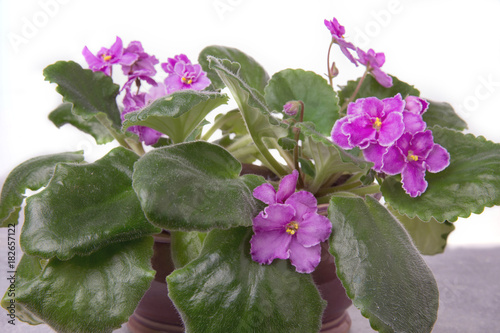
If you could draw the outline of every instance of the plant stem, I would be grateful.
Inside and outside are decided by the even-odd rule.
[[[344,103],[339,111],[339,115],[342,115],[343,112],[351,102],[353,102],[361,87],[369,71],[369,67],[368,65],[363,75],[359,81],[357,86],[356,86],[355,90],[349,99]]]
[[[206,141],[214,134],[216,130],[220,129],[222,126],[228,122],[238,118],[239,117],[241,117],[239,113],[235,113],[227,117],[227,113],[226,115],[221,117],[215,121],[213,125],[209,129],[202,137],[201,140]]]
[[[327,74],[329,81],[330,86],[333,88],[333,82],[331,74],[330,65],[330,57],[331,49],[334,43],[333,37],[332,40],[329,46],[327,56]]]
[[[352,190],[363,185],[361,181],[357,181],[349,184],[344,184],[337,186],[328,188],[324,188],[317,191],[317,195],[321,196],[337,192],[342,191]]]
[[[293,154],[294,168],[299,172],[298,183],[299,188],[303,188],[304,186],[303,176],[299,166],[299,146],[300,132],[300,128],[294,128],[295,132],[295,138],[296,144],[294,148]],[[300,105],[301,105],[299,118],[299,122],[302,123],[304,118],[304,110],[305,106],[303,102],[299,101]]]
[[[233,152],[244,147],[249,145],[249,144],[253,143],[253,141],[250,135],[248,134],[245,135],[237,139],[231,144],[226,148],[229,152]]]

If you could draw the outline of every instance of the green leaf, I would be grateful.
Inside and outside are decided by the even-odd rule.
[[[105,127],[95,118],[93,118],[86,120],[80,116],[75,115],[72,111],[73,107],[71,103],[63,103],[54,110],[49,114],[49,119],[59,128],[66,124],[69,124],[84,132],[93,136],[98,144],[104,144],[110,142],[114,140],[114,138],[111,134],[106,127]]]
[[[216,71],[219,76],[230,90],[237,104],[245,122],[248,131],[263,159],[263,163],[277,175],[286,175],[288,172],[275,159],[270,153],[263,141],[264,137],[277,139],[288,135],[288,130],[284,124],[272,116],[268,107],[265,103],[261,94],[246,83],[239,77],[240,66],[238,63],[227,60],[222,60],[209,56],[208,58],[210,68]]]
[[[338,97],[326,80],[321,76],[313,72],[300,69],[286,69],[273,75],[265,89],[265,99],[270,108],[280,112],[286,103],[295,100],[304,102],[304,121],[309,121],[314,123],[317,130],[324,135],[328,135],[331,131],[335,122],[339,117]]]
[[[321,326],[321,318],[324,304],[309,274],[299,274],[288,262],[279,260],[269,265],[261,265],[251,260],[249,240],[252,233],[251,228],[240,227],[227,230],[214,230],[208,234],[201,255],[196,259],[181,269],[175,270],[167,279],[170,297],[181,314],[187,332],[209,333],[242,332],[318,332]]]
[[[414,218],[410,218],[405,215],[400,214],[391,207],[387,207],[391,212],[401,223],[409,233],[415,245],[421,254],[426,255],[433,255],[443,253],[446,246],[448,236],[455,228],[453,224],[449,222],[440,223],[433,219],[428,222],[425,222],[416,217]]]
[[[247,175],[240,177],[241,165],[232,155],[219,146],[202,141],[196,141],[166,147],[150,151],[141,158],[135,165],[133,186],[138,196],[145,214],[151,223],[168,230],[196,231],[205,231],[215,228],[228,228],[241,225],[248,226],[252,224],[252,219],[262,208],[258,200],[254,199],[252,193],[253,189],[264,182],[264,178],[253,175]]]
[[[453,107],[449,104],[445,102],[435,102],[430,100],[426,100],[430,103],[428,110],[423,114],[423,118],[426,123],[428,127],[432,127],[436,125],[447,128],[454,129],[460,131],[468,128],[466,122],[459,117],[454,111]]]
[[[221,46],[214,45],[206,47],[202,50],[198,58],[198,60],[204,71],[206,71],[214,89],[222,89],[225,85],[214,70],[210,68],[208,58],[210,56],[222,59],[227,59],[233,62],[237,62],[241,65],[241,69],[239,73],[240,77],[251,87],[263,93],[264,88],[269,80],[269,76],[260,64],[256,60],[237,49]]]
[[[399,93],[401,94],[403,99],[410,95],[415,96],[419,96],[420,92],[413,86],[406,83],[391,75],[393,79],[393,86],[389,88],[385,88],[376,81],[372,75],[367,75],[367,76],[355,98],[376,97],[380,99],[391,97],[393,97]],[[353,81],[348,81],[347,85],[342,87],[338,93],[339,97],[339,104],[342,105],[349,99],[354,92],[357,85],[360,79]]]
[[[44,321],[58,332],[87,332],[92,333],[109,332],[120,327],[122,323],[126,322],[149,287],[155,272],[151,269],[150,260],[152,255],[153,237],[145,237],[131,241],[113,244],[89,256],[81,257],[77,256],[67,261],[61,261],[54,258],[50,260],[41,272],[32,262],[33,272],[18,271],[16,291],[16,304],[20,304],[36,316]]]
[[[113,83],[110,77],[101,72],[94,72],[89,69],[84,69],[78,64],[72,61],[59,61],[45,68],[43,72],[46,80],[52,83],[57,83],[58,87],[56,89],[63,97],[63,102],[73,103],[73,113],[76,115],[88,120],[101,113],[105,114],[118,129],[121,125],[120,113],[116,103],[116,97],[119,90],[119,86]]]
[[[78,163],[83,161],[83,151],[72,152],[48,155],[33,158],[24,162],[11,171],[4,183],[0,199],[0,227],[6,227],[10,224],[17,225],[22,203],[25,197],[24,193],[28,189],[35,191],[46,185],[52,177],[56,164],[61,162]]]
[[[17,267],[15,276],[11,275],[7,277],[10,284],[6,292],[1,301],[1,306],[18,319],[31,325],[43,324],[43,320],[27,309],[25,305],[16,301],[16,294],[18,295],[18,290],[25,290],[35,281],[42,271],[42,266],[40,258],[24,254],[21,259]]]
[[[426,173],[425,178],[428,182],[428,187],[420,197],[412,198],[404,192],[397,177],[387,177],[380,187],[386,201],[401,213],[413,218],[417,216],[424,221],[428,221],[433,217],[439,222],[449,221],[454,222],[460,217],[468,217],[472,213],[480,214],[485,208],[500,204],[500,145],[487,140],[483,137],[476,137],[471,134],[465,134],[449,129],[434,127],[432,130],[435,142],[446,148],[451,156],[450,165],[444,170],[438,173]]]
[[[180,268],[184,266],[199,256],[203,245],[203,242],[206,236],[206,233],[203,233],[194,231],[190,232],[176,231],[171,231],[171,249],[172,259],[176,268]]]
[[[124,129],[137,125],[150,127],[169,136],[174,143],[184,142],[203,120],[208,113],[220,105],[227,103],[228,98],[227,95],[218,93],[192,90],[181,90],[160,98],[156,100],[141,110],[136,112],[132,112],[125,115],[125,120],[123,124]]]
[[[58,164],[51,180],[44,190],[30,197],[27,201],[24,226],[21,235],[21,242],[26,253],[48,259],[54,257],[67,261],[75,255],[88,255],[113,242],[129,240],[160,231],[147,221],[132,186],[132,178],[133,165],[138,158],[134,153],[120,147],[114,149],[101,159],[91,164],[80,165]]]
[[[329,218],[334,226],[330,242],[330,251],[335,257],[337,273],[354,305],[361,310],[362,314],[369,319],[372,327],[381,332],[412,332],[419,333],[430,332],[437,317],[439,296],[436,282],[430,270],[400,223],[378,201],[366,195],[366,201],[361,198],[352,196],[338,196],[331,199],[329,209]]]

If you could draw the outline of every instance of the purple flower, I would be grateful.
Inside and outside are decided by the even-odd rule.
[[[330,235],[332,226],[328,218],[317,214],[317,201],[312,193],[305,191],[294,192],[299,173],[295,169],[292,174],[283,177],[277,193],[270,184],[264,184],[254,189],[254,197],[270,205],[253,218],[253,226],[254,234],[250,240],[252,260],[264,264],[269,264],[275,259],[289,259],[299,273],[311,273],[319,263],[321,259],[321,248],[320,243],[326,240]]]
[[[111,75],[111,68],[113,64],[132,65],[137,59],[139,55],[131,53],[124,52],[122,41],[118,36],[115,42],[109,49],[103,47],[98,51],[96,55],[92,54],[89,49],[85,46],[82,53],[90,68],[94,71],[103,71],[107,76]]]
[[[130,91],[130,89],[127,89],[123,101],[124,108],[121,115],[123,122],[125,114],[142,109],[149,103],[158,98],[166,94],[166,89],[164,85],[160,83],[155,87],[151,88],[148,94],[142,93],[135,94]],[[127,129],[131,132],[136,134],[142,142],[143,141],[146,145],[152,145],[158,142],[159,138],[161,137],[162,133],[155,130],[151,128],[144,126],[132,126]]]
[[[348,105],[347,115],[336,122],[332,130],[332,141],[344,149],[350,149],[357,147],[363,149],[364,156],[369,161],[375,163],[374,169],[378,171],[382,165],[382,157],[387,147],[393,144],[403,133],[405,128],[402,114],[405,104],[399,93],[394,97],[381,100],[375,97],[361,98]]]
[[[427,109],[429,105],[427,101],[421,98],[414,96],[409,96],[405,98],[405,108],[403,112],[403,119],[405,126],[405,132],[409,133],[414,134],[418,132],[424,131],[427,125],[423,120],[422,115]]]
[[[301,106],[300,102],[296,101],[289,101],[291,102],[287,102],[283,107],[283,112],[288,115],[291,116],[295,116],[301,108]]]
[[[450,162],[450,156],[446,149],[439,145],[434,143],[431,130],[424,131],[413,134],[409,133],[404,133],[394,145],[388,148],[386,153],[383,158],[383,162],[382,171],[388,174],[402,174],[403,190],[412,197],[420,196],[426,189],[428,184],[425,178],[425,172],[428,171],[432,173],[440,172],[448,166]]]
[[[344,38],[345,30],[344,26],[339,24],[336,18],[334,18],[330,21],[325,19],[324,22],[325,25],[329,30],[332,36],[334,43],[338,44],[341,50],[346,57],[354,64],[358,67],[358,64],[356,60],[350,52],[349,49],[354,50],[356,49],[352,43],[347,42]]]
[[[137,79],[144,80],[150,84],[156,86],[156,81],[152,78],[157,72],[154,66],[159,63],[158,59],[154,56],[147,54],[144,50],[141,43],[138,41],[132,41],[124,51],[124,53],[129,54],[133,54],[137,55],[137,59],[131,64],[123,64],[122,67],[123,73],[128,76],[128,79],[124,86],[124,87],[128,87]]]
[[[372,48],[365,53],[364,51],[357,47],[357,53],[359,58],[358,60],[361,64],[365,65],[375,78],[379,84],[387,88],[392,86],[392,78],[379,68],[385,63],[385,57],[384,53],[376,53]]]
[[[169,58],[167,63],[162,63],[162,67],[169,75],[164,82],[167,87],[168,93],[171,93],[180,90],[189,89],[198,90],[202,90],[209,86],[211,82],[199,64],[192,64],[185,54],[175,56],[174,58]]]

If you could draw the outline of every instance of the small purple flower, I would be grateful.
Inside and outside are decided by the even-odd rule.
[[[85,46],[82,53],[90,68],[94,71],[103,71],[107,76],[111,75],[111,68],[113,64],[131,65],[138,59],[138,55],[132,53],[124,52],[122,41],[118,36],[115,42],[109,49],[103,47],[98,51],[96,55],[92,54],[89,49]]]
[[[291,102],[287,102],[283,107],[283,112],[288,115],[291,116],[295,116],[301,108],[301,106],[300,102],[296,101],[289,101]]]
[[[385,173],[393,175],[401,173],[403,188],[412,198],[421,195],[426,189],[428,184],[425,178],[425,172],[437,173],[445,169],[450,164],[450,156],[446,149],[439,145],[434,143],[431,130],[424,131],[413,134],[409,133],[404,133],[398,141],[392,146],[388,148],[386,153],[383,158],[383,164],[382,169]]]
[[[202,90],[209,86],[211,82],[199,64],[192,64],[185,54],[175,56],[174,58],[169,58],[167,63],[162,63],[162,67],[169,75],[164,82],[167,87],[168,92],[171,93],[180,90],[189,89],[198,90]]]
[[[347,115],[336,122],[332,130],[332,141],[344,149],[350,149],[357,147],[363,149],[364,155],[367,160],[375,163],[374,169],[378,171],[382,165],[382,157],[387,147],[391,145],[403,134],[404,130],[403,116],[402,114],[405,104],[399,93],[394,97],[381,100],[375,97],[361,98],[348,105]]]
[[[128,76],[128,79],[124,86],[124,87],[128,87],[137,79],[144,80],[150,84],[156,86],[156,81],[152,78],[157,72],[154,66],[159,63],[158,59],[154,56],[147,54],[144,50],[141,43],[138,41],[132,41],[124,51],[124,53],[129,54],[133,54],[137,55],[137,60],[130,64],[123,64],[122,67],[123,73]]]
[[[357,48],[357,53],[359,58],[358,60],[361,64],[365,65],[372,74],[379,84],[387,88],[392,86],[392,78],[379,68],[385,63],[385,57],[384,53],[377,53],[372,49],[368,50],[368,52],[365,52],[359,48]]]
[[[151,87],[149,94],[141,93],[135,94],[130,91],[130,89],[127,89],[123,101],[124,108],[121,115],[123,122],[125,114],[142,109],[149,103],[155,99],[165,95],[166,94],[166,90],[164,85],[160,83],[155,87]],[[136,134],[142,142],[143,141],[146,145],[153,145],[158,142],[159,139],[163,134],[151,128],[144,126],[132,126],[128,128],[128,132],[129,131]]]
[[[429,103],[425,100],[421,98],[414,96],[409,96],[405,98],[405,108],[403,112],[403,119],[405,126],[405,132],[409,133],[414,134],[418,132],[424,131],[427,126],[422,117],[422,114],[428,109]]]
[[[353,55],[350,53],[349,49],[356,50],[353,44],[348,42],[344,38],[345,30],[344,26],[339,24],[336,18],[334,18],[330,21],[325,19],[324,22],[325,25],[329,30],[332,36],[334,43],[338,44],[341,50],[346,57],[354,64],[357,66],[359,65]]]
[[[264,264],[269,264],[275,259],[289,259],[299,273],[311,273],[319,263],[321,259],[321,248],[320,243],[326,240],[330,235],[332,226],[328,218],[317,214],[317,200],[310,192],[304,191],[294,192],[299,173],[295,169],[292,174],[283,177],[277,193],[270,184],[264,184],[254,189],[254,197],[270,205],[253,218],[253,226],[254,234],[250,240],[252,260]]]

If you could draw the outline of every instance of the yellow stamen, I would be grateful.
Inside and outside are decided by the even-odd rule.
[[[382,123],[380,119],[381,118],[376,117],[375,121],[373,123],[373,128],[377,130],[377,131],[380,130]]]
[[[192,79],[188,79],[184,77],[181,78],[181,79],[183,83],[192,84]]]
[[[417,158],[419,157],[415,155],[414,156],[413,151],[409,151],[408,154],[407,159],[411,161],[418,161],[419,158]]]
[[[102,57],[104,61],[108,61],[113,57],[110,55],[104,55],[103,53]]]
[[[291,235],[294,235],[298,229],[299,228],[299,224],[297,222],[293,221],[289,223],[288,222],[286,232]]]

